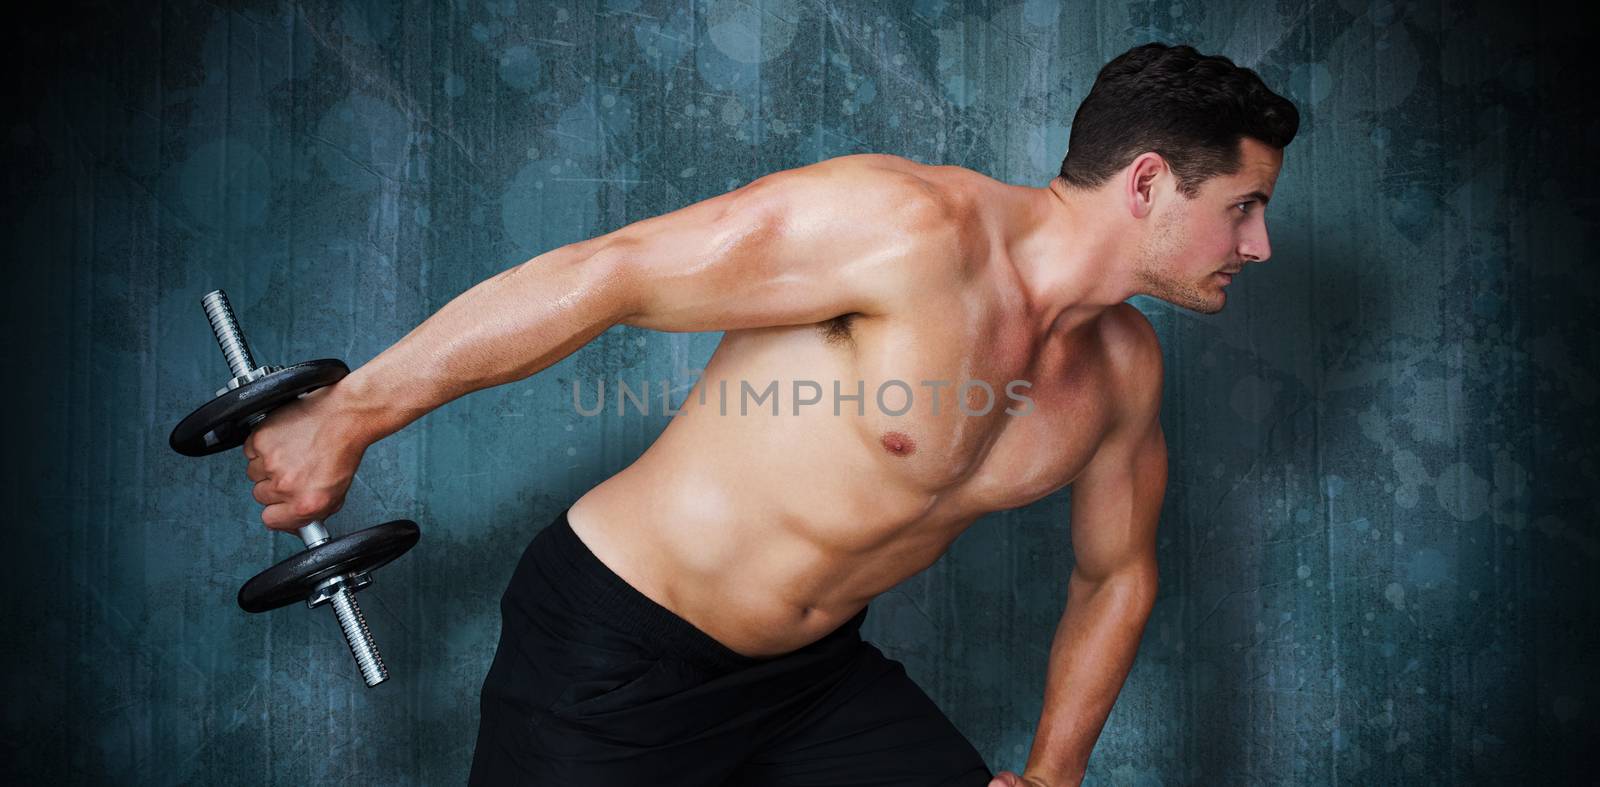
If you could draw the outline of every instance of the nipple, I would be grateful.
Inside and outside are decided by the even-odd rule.
[[[881,445],[891,454],[897,456],[908,456],[915,452],[915,443],[909,436],[900,432],[892,431],[884,434],[880,440]]]

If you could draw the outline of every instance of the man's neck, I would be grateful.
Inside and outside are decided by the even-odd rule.
[[[1102,195],[1073,191],[1058,177],[1037,192],[1020,236],[1012,243],[1012,257],[1030,305],[1037,315],[1036,327],[1040,335],[1055,333],[1069,334],[1094,320],[1107,309],[1139,293],[1132,278],[1133,255],[1137,252],[1129,219]]]

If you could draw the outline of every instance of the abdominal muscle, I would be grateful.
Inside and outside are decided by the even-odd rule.
[[[806,532],[808,528],[768,504],[747,509],[732,506],[727,490],[709,483],[659,476],[637,463],[577,500],[567,515],[574,532],[605,565],[638,590],[736,652],[756,658],[788,653],[824,636],[861,610],[872,598],[933,563],[959,531],[947,537],[929,537],[928,531],[953,529],[897,526],[866,519],[857,521],[860,528],[890,532],[866,548],[840,548]],[[812,490],[818,498],[840,498],[826,486]],[[632,490],[653,487],[659,494],[641,494]],[[737,514],[739,510],[766,513]]]

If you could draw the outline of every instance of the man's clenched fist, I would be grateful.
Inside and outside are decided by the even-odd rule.
[[[337,512],[343,506],[344,498],[369,443],[361,436],[348,412],[340,407],[337,384],[310,392],[295,401],[276,408],[263,423],[256,427],[242,445],[248,463],[245,474],[255,483],[254,498],[264,505],[262,520],[268,528],[291,531]]]

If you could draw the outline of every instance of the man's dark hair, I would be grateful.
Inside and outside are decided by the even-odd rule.
[[[1076,112],[1060,174],[1071,187],[1096,189],[1141,154],[1152,151],[1162,155],[1177,177],[1179,191],[1191,199],[1198,196],[1200,184],[1210,177],[1237,173],[1240,163],[1239,143],[1244,136],[1281,150],[1291,142],[1299,126],[1299,113],[1291,102],[1267,88],[1255,71],[1234,65],[1227,57],[1202,55],[1190,46],[1149,43],[1133,48],[1111,60],[1100,71],[1090,91]]]

